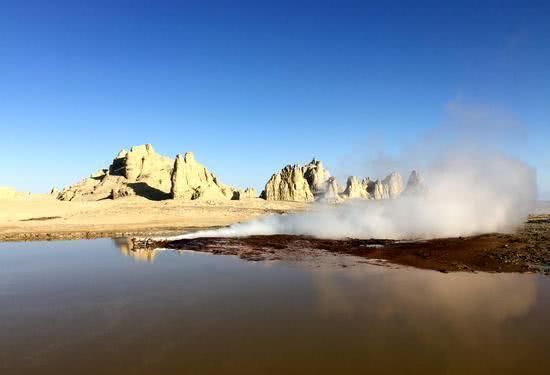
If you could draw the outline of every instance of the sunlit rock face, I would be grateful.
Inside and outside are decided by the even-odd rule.
[[[143,182],[166,193],[170,192],[171,184],[171,177],[173,165],[173,159],[161,155],[155,152],[151,144],[132,147],[127,154],[123,149],[117,156],[110,167],[109,171],[111,175],[120,175],[126,177],[127,181]]]
[[[193,153],[188,152],[184,155],[177,155],[174,165],[172,176],[172,182],[171,197],[175,199],[196,200],[194,199],[215,200],[225,200],[232,199],[233,191],[227,191],[227,187],[222,188],[218,183],[216,177],[203,166],[196,161]]]
[[[399,197],[404,190],[403,181],[399,173],[395,172],[391,173],[382,180],[373,181],[367,177],[360,181],[356,176],[349,176],[344,189],[324,166],[321,161],[314,159],[309,163],[303,166],[295,165],[287,165],[279,172],[273,175],[267,183],[261,197],[268,200],[280,200],[301,201],[305,202],[314,200],[338,202],[348,199],[391,199]]]
[[[303,167],[302,166],[302,171],[305,179],[306,179],[311,190],[314,196],[323,195],[326,189],[326,184],[328,180],[331,176],[329,171],[323,167],[322,161],[314,159]]]
[[[303,168],[297,165],[287,165],[279,172],[273,175],[266,184],[262,197],[268,200],[295,201],[306,202],[313,201],[314,197],[308,182],[304,176]]]
[[[355,199],[369,199],[369,194],[367,190],[367,185],[358,181],[357,177],[353,176],[349,176],[347,180],[346,187],[343,194],[346,198]]]
[[[151,145],[133,146],[130,151],[122,150],[115,157],[108,169],[101,169],[75,184],[65,188],[56,197],[61,200],[99,200],[109,198],[117,199],[125,196],[140,195],[153,199],[167,198],[171,188],[171,177],[173,162],[171,158],[156,153]]]
[[[141,196],[148,199],[159,200],[172,198],[179,199],[189,199],[220,200],[241,199],[235,193],[236,189],[218,182],[215,176],[203,166],[195,161],[193,154],[189,152],[183,156],[179,155],[176,160],[156,153],[150,144],[131,147],[130,151],[122,150],[115,157],[108,169],[102,169],[73,185],[67,187],[57,194],[58,199],[67,201],[76,200],[99,200],[108,198],[118,199],[130,196]],[[249,190],[246,194],[250,195]]]

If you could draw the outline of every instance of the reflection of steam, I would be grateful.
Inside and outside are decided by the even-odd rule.
[[[130,239],[126,238],[114,238],[113,240],[115,244],[118,248],[120,253],[125,256],[130,257],[138,261],[147,262],[153,262],[158,253],[158,250],[142,249],[134,250],[133,243]]]
[[[319,307],[322,314],[366,317],[370,315],[378,321],[384,321],[388,324],[402,324],[415,331],[419,326],[424,330],[437,330],[439,326],[427,323],[433,321],[443,322],[462,338],[470,339],[484,330],[491,334],[499,334],[497,329],[500,324],[527,314],[536,303],[536,279],[533,275],[511,274],[478,274],[464,273],[444,274],[411,269],[391,270],[369,266],[346,269],[345,272],[332,270],[316,272],[312,272],[313,282],[318,291]]]

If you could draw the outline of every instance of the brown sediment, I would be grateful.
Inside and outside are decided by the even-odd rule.
[[[383,260],[395,264],[445,272],[460,271],[513,272],[537,272],[550,273],[550,221],[548,216],[532,218],[522,230],[514,234],[489,234],[467,237],[436,239],[421,241],[399,241],[384,239],[320,239],[306,236],[282,235],[238,237],[226,238],[222,237],[183,239],[170,241],[134,240],[134,250],[160,248],[191,250],[216,254],[235,255],[248,260],[296,259],[313,256],[321,251],[336,254],[345,254],[372,260]]]

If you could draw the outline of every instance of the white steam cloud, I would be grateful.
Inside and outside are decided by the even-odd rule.
[[[398,199],[374,201],[352,200],[338,206],[318,205],[311,211],[296,214],[273,215],[249,222],[236,224],[222,229],[196,232],[179,237],[184,238],[215,236],[239,236],[285,234],[307,235],[323,238],[373,238],[410,239],[464,236],[483,233],[512,231],[524,222],[532,207],[536,194],[534,171],[521,162],[501,157],[485,155],[482,159],[473,156],[463,157],[450,156],[432,166],[424,175],[424,188],[411,192],[406,192]]]
[[[535,171],[519,160],[503,156],[495,146],[493,134],[497,133],[507,141],[517,137],[518,126],[512,127],[516,133],[507,138],[510,121],[502,127],[495,126],[486,110],[477,112],[469,108],[459,111],[460,106],[453,103],[451,114],[452,126],[443,133],[438,128],[437,143],[432,148],[434,139],[415,146],[400,165],[410,167],[413,162],[422,176],[423,184],[421,189],[405,191],[399,198],[388,200],[352,200],[336,206],[317,204],[308,212],[284,215],[273,215],[249,222],[237,224],[217,230],[201,231],[184,235],[177,238],[188,238],[214,236],[239,236],[285,234],[308,235],[323,238],[364,238],[419,239],[474,235],[484,233],[512,231],[524,222],[534,206],[537,191]],[[499,113],[496,123],[503,123],[503,116]],[[482,123],[488,123],[483,130]],[[463,113],[462,119],[457,113]],[[456,126],[460,121],[464,124]]]

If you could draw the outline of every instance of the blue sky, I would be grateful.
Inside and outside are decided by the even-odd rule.
[[[522,158],[537,170],[540,192],[550,198],[550,4],[542,2],[447,2],[415,2],[415,8],[404,2],[381,8],[366,1],[218,2],[124,1],[0,1],[0,136],[1,184],[38,192],[69,184],[108,164],[120,148],[150,142],[160,153],[172,156],[190,150],[226,184],[261,187],[272,173],[287,163],[305,162],[316,155],[337,174],[377,175],[369,160],[382,154],[397,157],[430,130],[448,121],[450,108],[460,108],[465,113],[482,110],[489,122],[512,121],[521,127],[521,137],[490,126],[506,140],[501,144],[506,152]]]

